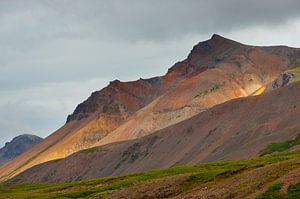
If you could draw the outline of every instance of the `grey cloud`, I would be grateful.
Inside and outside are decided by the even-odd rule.
[[[205,1],[197,0],[176,0],[168,1],[154,0],[150,2],[143,0],[104,0],[100,1],[96,0],[81,1],[83,0],[64,1],[60,0],[42,1],[4,1],[2,8],[2,21],[7,22],[9,27],[22,32],[24,34],[16,33],[19,37],[14,37],[18,45],[20,41],[31,43],[35,41],[42,42],[46,39],[69,38],[80,38],[93,37],[96,39],[101,39],[122,40],[126,39],[131,41],[146,40],[162,41],[180,37],[189,33],[195,33],[228,30],[239,27],[246,27],[259,24],[262,25],[279,25],[289,19],[299,15],[300,3],[298,0],[254,0],[250,1],[232,0],[226,0],[222,1],[216,0]],[[0,31],[10,36],[11,32]],[[19,24],[10,25],[11,20]]]
[[[300,0],[253,0],[249,1],[237,0],[150,0],[54,0],[1,0],[0,6],[0,144],[6,141],[8,137],[27,131],[33,131],[44,136],[50,133],[65,121],[65,117],[79,103],[88,96],[91,91],[100,89],[113,79],[132,80],[140,77],[144,78],[164,74],[168,68],[176,61],[184,59],[194,44],[209,37],[213,33],[218,33],[238,39],[243,42],[266,45],[275,43],[279,40],[285,44],[300,45],[300,40],[295,35],[300,35]]]
[[[103,79],[91,79],[87,81],[52,83],[47,83],[42,85],[38,85],[28,88],[21,88],[14,90],[1,91],[0,106],[0,131],[1,139],[0,147],[4,142],[8,140],[7,137],[11,138],[22,133],[33,133],[44,137],[58,128],[58,125],[61,125],[65,122],[66,114],[71,112],[75,107],[79,101],[83,101],[85,97],[89,95],[94,90],[98,90],[100,85],[104,85],[109,80]]]
[[[250,1],[232,0],[226,0],[222,1],[216,0],[205,1],[195,0],[176,0],[168,1],[154,0],[149,3],[149,1],[133,0],[126,1],[118,0],[109,0],[105,1],[87,1],[92,3],[83,5],[81,1],[73,1],[72,5],[67,1],[61,6],[57,7],[57,1],[47,5],[58,10],[59,14],[68,15],[67,19],[77,20],[85,25],[82,31],[89,35],[100,36],[114,40],[120,40],[127,39],[132,41],[141,40],[146,40],[163,41],[180,37],[189,33],[193,33],[217,31],[228,30],[239,27],[246,27],[259,24],[270,25],[278,25],[295,16],[299,15],[300,2],[296,0],[289,0],[285,1],[277,0],[254,0]]]

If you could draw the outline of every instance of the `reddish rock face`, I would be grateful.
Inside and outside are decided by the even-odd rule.
[[[126,118],[129,114],[130,115],[146,105],[159,95],[162,86],[160,77],[156,77],[149,79],[141,79],[136,81],[130,82],[121,82],[118,80],[113,81],[105,88],[99,91],[94,92],[87,100],[77,106],[73,114],[69,115],[67,119],[67,123],[73,120],[80,120],[86,118],[95,113],[99,114],[103,113],[108,114],[116,114]]]
[[[249,96],[263,86],[271,82],[282,72],[294,67],[300,63],[300,50],[282,46],[276,47],[263,47],[247,46],[214,34],[211,39],[201,42],[194,47],[186,59],[177,63],[169,69],[166,75],[149,79],[142,79],[130,82],[122,82],[115,80],[102,90],[94,92],[87,100],[77,106],[73,114],[69,115],[66,124],[51,135],[41,143],[19,157],[0,168],[0,178],[7,179],[26,169],[43,162],[67,156],[77,151],[93,146],[97,146],[119,141],[137,138],[150,134],[156,131],[187,119],[216,105],[235,98]]]

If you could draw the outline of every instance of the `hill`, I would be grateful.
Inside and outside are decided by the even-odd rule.
[[[168,127],[190,118],[216,105],[232,99],[249,96],[259,89],[273,81],[280,74],[285,71],[299,66],[300,60],[300,50],[283,46],[269,47],[248,46],[214,34],[210,39],[195,45],[186,59],[177,63],[169,69],[167,73],[163,76],[129,82],[113,81],[106,87],[99,91],[94,92],[87,100],[77,106],[73,114],[68,116],[67,123],[39,144],[15,159],[0,167],[0,177],[2,181],[8,179],[33,166],[48,161],[66,157],[78,151],[95,146],[99,146],[115,142],[139,138]]]
[[[33,167],[12,178],[11,182],[56,182],[64,182],[108,176],[117,175],[147,171],[153,169],[166,168],[183,165],[191,165],[203,162],[208,162],[220,160],[252,158],[259,155],[262,150],[269,144],[273,142],[280,142],[293,139],[300,134],[300,120],[298,116],[300,112],[300,82],[296,82],[273,91],[256,96],[235,99],[216,106],[191,118],[158,131],[148,136],[132,140],[114,143],[84,150],[63,159],[47,162]]]

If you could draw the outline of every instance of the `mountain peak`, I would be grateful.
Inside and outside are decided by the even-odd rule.
[[[219,49],[219,50],[223,51],[228,49],[229,48],[233,47],[237,47],[241,45],[241,44],[235,41],[224,37],[217,34],[213,34],[211,38],[205,41],[200,42],[193,48],[192,52],[205,53],[212,53],[211,50],[215,51]]]
[[[226,38],[221,36],[217,34],[213,34],[211,38],[211,40],[220,39],[226,39]]]
[[[233,40],[229,39],[217,34],[213,34],[211,38],[208,40],[207,41],[211,43],[221,44],[222,43],[227,43],[232,45],[236,44],[240,44],[240,43]]]
[[[217,34],[213,34],[211,38],[207,40],[200,42],[196,45],[193,48],[188,56],[188,61],[191,65],[200,67],[203,66],[207,66],[209,67],[214,66],[220,62],[221,61],[225,61],[233,58],[236,54],[240,52],[240,48],[247,47],[242,44],[233,40],[224,37]]]
[[[13,138],[13,140],[24,139],[32,140],[39,139],[43,139],[38,136],[31,134],[22,134],[20,135],[19,135]]]

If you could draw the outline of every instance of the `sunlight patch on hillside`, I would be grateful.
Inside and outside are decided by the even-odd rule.
[[[265,88],[267,87],[263,86],[257,90],[252,94],[250,95],[252,96],[256,96],[261,94],[267,89]]]

